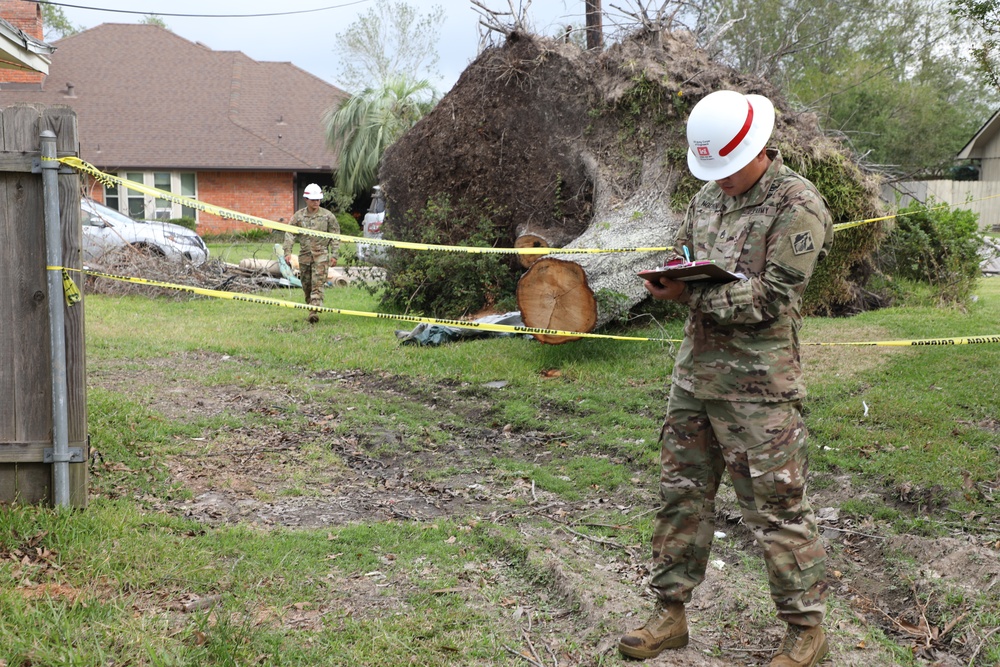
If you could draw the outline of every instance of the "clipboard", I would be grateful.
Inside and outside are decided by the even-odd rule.
[[[661,278],[665,278],[687,282],[696,282],[701,281],[721,283],[745,279],[742,275],[730,272],[709,260],[690,262],[679,260],[654,269],[640,271],[636,274],[642,279],[656,282]]]

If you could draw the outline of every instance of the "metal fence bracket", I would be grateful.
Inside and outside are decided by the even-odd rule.
[[[84,461],[83,448],[81,447],[69,447],[68,452],[69,458],[67,462],[72,463],[80,463]],[[43,451],[43,463],[55,463],[54,448],[45,448]]]

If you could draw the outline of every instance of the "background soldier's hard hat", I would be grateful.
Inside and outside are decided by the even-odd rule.
[[[746,95],[733,91],[717,91],[708,95],[698,102],[692,110],[687,123],[688,155],[688,166],[694,176],[705,181],[722,179],[732,175],[751,162],[767,144],[773,130],[775,117],[774,106],[768,98],[758,95]]]
[[[303,197],[306,199],[320,200],[324,197],[321,188],[316,183],[311,183],[304,188]]]

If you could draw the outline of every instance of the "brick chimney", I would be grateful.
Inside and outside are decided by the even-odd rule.
[[[43,21],[41,4],[24,0],[0,0],[0,16],[14,27],[19,29],[38,40],[43,42]],[[44,78],[41,73],[4,69],[0,69],[0,82],[41,84]]]

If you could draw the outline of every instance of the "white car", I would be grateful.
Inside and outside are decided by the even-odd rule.
[[[102,256],[112,251],[129,246],[141,252],[174,260],[187,260],[198,266],[208,259],[209,251],[201,237],[195,232],[183,226],[167,222],[135,220],[115,210],[84,198],[81,202],[81,219],[83,235],[83,262],[99,262]]]

